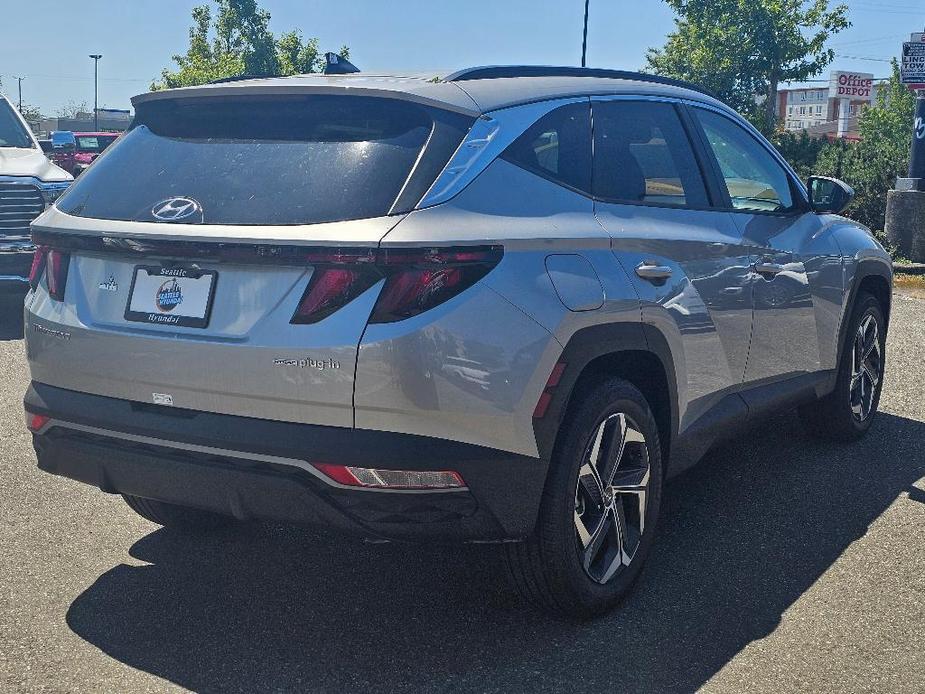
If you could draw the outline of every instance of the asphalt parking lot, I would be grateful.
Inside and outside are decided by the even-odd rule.
[[[37,471],[20,403],[28,380],[21,331],[14,312],[0,312],[0,689],[7,692],[278,691],[691,691],[920,691],[925,684],[925,299],[896,296],[889,339],[887,376],[879,419],[865,441],[847,448],[806,439],[793,415],[783,416],[710,453],[702,464],[669,485],[659,539],[640,586],[619,611],[599,620],[580,624],[552,620],[523,605],[506,585],[493,547],[430,547],[367,544],[305,529],[255,524],[216,534],[185,536],[137,518],[117,497]]]

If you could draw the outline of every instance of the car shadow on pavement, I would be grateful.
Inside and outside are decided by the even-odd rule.
[[[24,327],[23,318],[23,305],[21,300],[17,300],[9,297],[0,296],[0,341],[18,340],[23,338],[23,331]]]
[[[255,524],[219,534],[190,536],[162,528],[132,546],[130,554],[148,565],[118,565],[105,573],[72,603],[66,619],[73,632],[121,662],[196,691],[612,691],[690,691],[699,687],[751,642],[773,632],[783,614],[898,496],[916,491],[912,484],[925,474],[920,442],[925,440],[925,423],[882,413],[867,438],[851,447],[820,443],[804,436],[794,415],[777,418],[709,454],[703,463],[668,485],[659,538],[637,590],[612,615],[582,623],[554,620],[525,606],[505,584],[496,546],[424,547],[396,544],[368,544],[307,530]]]

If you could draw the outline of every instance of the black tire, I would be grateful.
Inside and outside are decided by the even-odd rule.
[[[123,498],[127,505],[139,515],[150,521],[166,527],[190,530],[210,530],[220,528],[235,522],[234,518],[201,510],[140,497],[122,494]]]
[[[805,430],[813,436],[821,439],[840,442],[856,441],[865,435],[872,423],[877,411],[882,390],[885,358],[886,323],[881,305],[875,297],[866,293],[858,293],[846,333],[838,368],[835,390],[816,402],[799,407],[799,414]],[[871,392],[869,413],[861,417],[852,409],[853,399],[857,400],[858,389],[853,386],[853,373],[855,369],[855,341],[860,328],[870,317],[875,321],[877,329],[876,340],[880,355],[876,368],[878,380]],[[868,385],[870,379],[863,379]]]
[[[556,445],[534,533],[524,541],[505,545],[505,563],[514,586],[528,602],[558,615],[570,617],[589,617],[603,613],[617,605],[630,590],[639,575],[652,543],[659,512],[663,474],[658,428],[647,401],[637,388],[622,379],[613,379],[587,389],[569,409]],[[614,575],[604,582],[600,582],[608,573],[601,568],[596,581],[584,565],[585,546],[579,535],[579,521],[585,530],[595,525],[602,527],[608,514],[608,496],[604,493],[605,505],[596,507],[588,501],[588,474],[579,483],[579,473],[586,461],[592,459],[599,430],[603,433],[614,419],[627,425],[626,431],[641,433],[643,443],[629,443],[615,458],[618,462],[616,482],[639,470],[645,453],[648,470],[645,502],[630,494],[611,494],[609,501],[613,506],[613,520],[622,513],[627,549],[633,539],[633,552],[627,564],[620,563]],[[601,553],[601,561],[591,567],[618,566],[609,560],[609,554]],[[641,533],[629,528],[633,518],[642,519]],[[592,519],[586,527],[581,519],[585,513]],[[620,512],[616,511],[616,504],[627,504]],[[620,546],[611,535],[611,547]],[[602,476],[594,484],[602,484]]]

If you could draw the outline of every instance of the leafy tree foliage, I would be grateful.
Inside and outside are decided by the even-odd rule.
[[[189,31],[189,46],[185,54],[172,56],[178,68],[174,71],[163,69],[160,81],[151,85],[151,89],[158,89],[203,84],[218,79],[241,75],[272,76],[319,72],[323,67],[323,58],[316,38],[303,39],[300,30],[287,31],[277,39],[269,29],[270,12],[260,7],[257,0],[211,0],[212,5],[196,6],[192,12],[193,24]],[[343,47],[339,53],[345,57],[347,49]]]
[[[828,38],[849,26],[846,4],[829,9],[828,0],[664,0],[676,11],[675,28],[662,49],[649,49],[647,56],[648,69],[656,73],[702,84],[747,117],[762,131],[771,132],[776,124],[777,92],[780,83],[805,80],[821,73],[834,60],[834,50],[824,47]]]
[[[25,103],[23,103],[20,111],[24,119],[29,123],[35,123],[41,121],[43,116],[39,107]]]
[[[858,124],[861,141],[854,143],[837,142],[828,144],[819,153],[815,168],[818,174],[840,177],[855,189],[856,196],[846,214],[877,231],[884,229],[886,193],[894,184],[897,177],[906,175],[908,168],[916,95],[901,84],[898,64],[894,60],[890,80],[880,87],[876,104],[863,110]]]
[[[70,100],[63,105],[57,108],[55,112],[57,117],[62,118],[76,118],[78,113],[92,113],[92,108],[85,101],[77,102],[73,100]]]
[[[805,130],[798,134],[790,131],[777,131],[771,136],[770,140],[803,180],[817,172],[815,167],[820,153],[827,145],[827,140],[820,138],[811,138]]]

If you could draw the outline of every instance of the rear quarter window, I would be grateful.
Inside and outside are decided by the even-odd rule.
[[[415,204],[458,145],[473,120],[468,117],[400,100],[352,96],[318,96],[207,98],[151,101],[140,105],[132,128],[100,157],[57,204],[62,211],[78,216],[129,221],[156,221],[151,210],[158,202],[174,197],[190,198],[200,203],[204,224],[263,225],[307,224],[373,217],[399,212]]]
[[[502,158],[540,176],[587,194],[591,192],[591,149],[590,104],[586,101],[561,107],[543,116],[512,143],[503,154]]]

